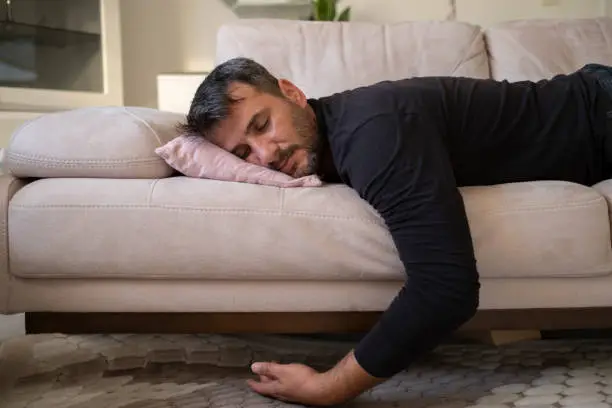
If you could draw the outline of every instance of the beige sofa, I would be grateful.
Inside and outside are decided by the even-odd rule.
[[[342,317],[331,323],[324,317],[339,312],[375,312],[384,311],[406,276],[382,219],[351,190],[343,185],[288,189],[178,177],[152,150],[176,135],[173,127],[182,115],[138,107],[120,108],[106,107],[48,114],[16,130],[6,154],[1,182],[0,311],[4,313],[29,312],[116,312],[113,330],[122,330],[134,312],[154,317],[155,330],[187,330],[188,324],[159,324],[160,312],[182,317],[186,313],[198,313],[200,321],[225,330],[324,330],[351,326],[353,320]],[[420,75],[451,75],[514,80],[543,78],[576,69],[589,62],[612,63],[612,21],[605,19],[559,21],[522,21],[503,24],[485,29],[457,22],[410,22],[386,25],[361,22],[331,23],[244,20],[223,27],[218,34],[217,62],[236,56],[254,57],[276,74],[291,79],[312,98],[377,81]],[[531,310],[519,320],[494,318],[488,323],[495,328],[550,326],[552,317],[537,318],[545,310],[581,310],[586,314],[574,319],[560,319],[561,326],[606,324],[608,318],[595,324],[588,313],[612,307],[612,259],[609,206],[612,198],[612,180],[591,187],[552,181],[463,188],[482,283],[481,312]],[[255,319],[264,312],[284,312],[293,317],[283,325]],[[206,320],[206,313],[248,313],[238,320]],[[52,315],[40,315],[36,328],[47,327]],[[88,314],[86,330],[101,329]]]

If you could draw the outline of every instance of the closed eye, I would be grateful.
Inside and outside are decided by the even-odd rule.
[[[245,136],[253,133],[261,133],[266,130],[269,124],[269,120],[270,116],[269,109],[262,109],[262,110],[253,115],[250,120],[245,130]]]
[[[231,152],[238,157],[243,160],[247,159],[251,152],[251,148],[247,145],[239,145]]]
[[[269,120],[267,117],[264,122],[256,125],[256,131],[258,132],[262,132],[266,130],[269,124]]]

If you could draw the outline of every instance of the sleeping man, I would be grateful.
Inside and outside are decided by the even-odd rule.
[[[539,180],[560,180],[591,185],[612,176],[611,132],[608,125],[612,110],[612,68],[592,63],[575,72],[536,82],[514,82],[452,77],[419,77],[373,84],[315,99],[309,97],[288,80],[274,77],[266,68],[248,58],[235,58],[217,66],[198,87],[183,127],[185,131],[196,133],[248,162],[298,177],[315,174],[328,183],[343,183],[352,188],[378,212],[385,221],[409,278],[376,324],[343,359],[328,371],[318,372],[305,365],[256,362],[251,367],[260,380],[248,380],[255,392],[285,401],[324,406],[348,401],[409,366],[414,360],[429,351],[474,315],[479,305],[479,280],[468,222],[458,187]]]

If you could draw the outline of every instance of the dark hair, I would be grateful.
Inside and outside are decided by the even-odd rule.
[[[199,86],[196,91],[184,123],[179,124],[179,130],[188,133],[194,133],[204,136],[214,128],[217,123],[228,117],[230,106],[239,100],[229,95],[229,85],[235,82],[245,83],[252,86],[261,92],[265,92],[275,95],[282,95],[277,78],[270,73],[265,67],[251,59],[242,57],[237,57],[220,64],[210,72]]]

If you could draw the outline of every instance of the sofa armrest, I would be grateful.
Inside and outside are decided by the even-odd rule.
[[[10,289],[9,284],[10,277],[9,266],[9,261],[8,228],[8,213],[9,203],[14,194],[22,187],[27,184],[27,180],[18,178],[11,175],[2,175],[0,178],[0,313],[7,313],[8,309],[9,293]]]
[[[608,204],[609,212],[612,217],[612,179],[608,179],[598,183],[592,186],[592,188],[599,192],[603,196],[604,196]]]

